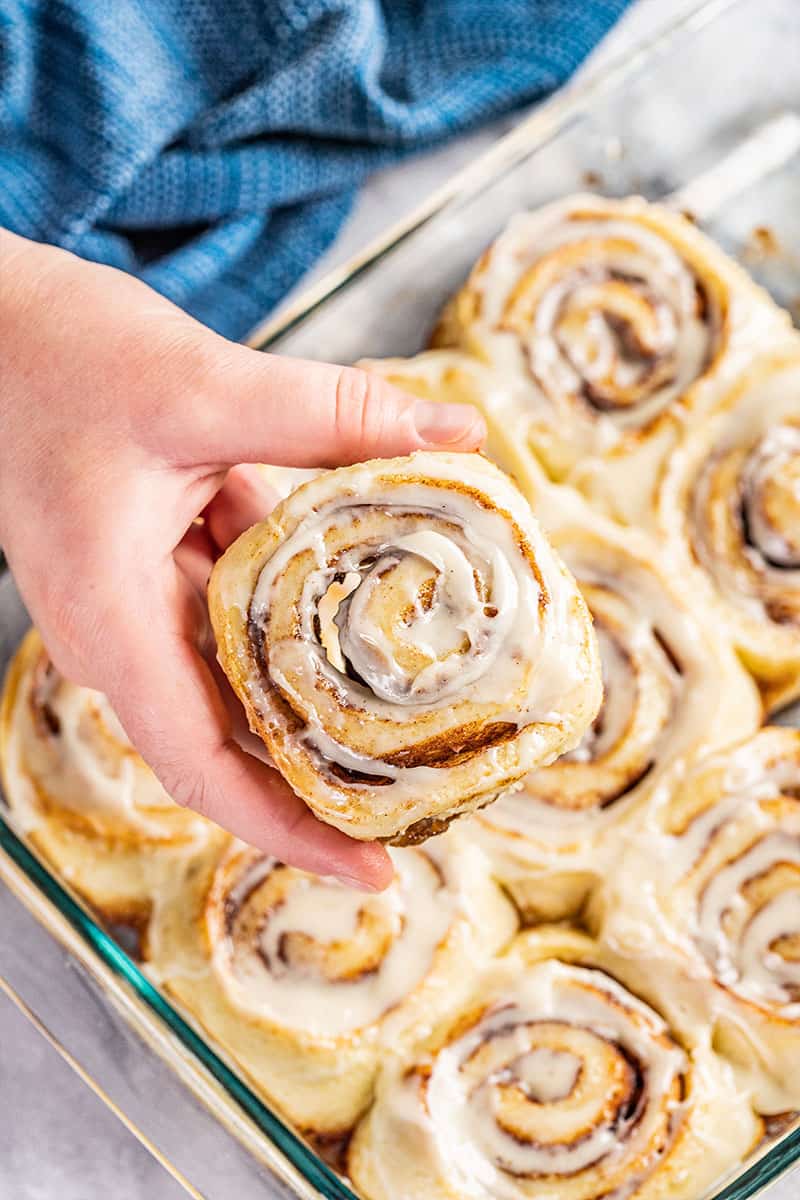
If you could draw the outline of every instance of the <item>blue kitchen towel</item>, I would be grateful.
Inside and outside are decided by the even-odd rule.
[[[36,240],[51,242],[134,273],[206,323],[229,336],[241,337],[278,301],[334,238],[364,177],[373,169],[542,95],[563,82],[624,9],[628,0],[5,0],[0,7],[0,223]]]

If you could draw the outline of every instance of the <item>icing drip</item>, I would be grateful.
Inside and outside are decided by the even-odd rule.
[[[520,1200],[537,1180],[553,1187],[559,1179],[577,1196],[628,1195],[648,1178],[670,1146],[681,1124],[688,1058],[670,1036],[662,1019],[602,971],[550,960],[531,967],[502,989],[473,1026],[442,1047],[421,1075],[413,1074],[394,1090],[390,1103],[403,1121],[419,1123],[421,1137],[434,1139],[438,1158],[455,1194],[497,1200]]]
[[[643,206],[578,197],[535,213],[516,216],[475,270],[466,288],[480,297],[474,335],[487,343],[492,362],[509,369],[521,357],[537,390],[529,397],[533,417],[570,412],[594,427],[599,447],[613,444],[625,430],[643,429],[680,399],[709,369],[724,347],[726,311],[718,288],[701,278],[682,251],[680,237],[671,242],[669,222],[660,231],[643,219]]]
[[[432,851],[408,850],[395,852],[396,879],[385,892],[370,896],[334,881],[311,876],[253,852],[244,852],[225,873],[214,903],[213,934],[214,942],[213,969],[232,1002],[243,1011],[316,1036],[339,1036],[376,1023],[414,988],[430,970],[438,947],[460,910],[458,889]]]

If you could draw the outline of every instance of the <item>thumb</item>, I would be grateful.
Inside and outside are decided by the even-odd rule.
[[[210,333],[216,352],[204,355],[203,395],[192,399],[191,420],[183,420],[168,435],[180,465],[222,467],[241,462],[265,462],[295,466],[333,466],[378,457],[390,457],[421,449],[476,450],[487,436],[484,420],[472,405],[439,403],[415,398],[365,370],[267,354],[228,342]],[[164,414],[172,423],[176,414]]]
[[[353,886],[379,891],[390,883],[394,869],[384,848],[378,844],[354,841],[333,827],[322,823],[279,775],[239,746],[213,671],[200,652],[187,610],[194,609],[194,595],[176,571],[174,587],[192,602],[176,627],[170,619],[169,608],[160,601],[158,581],[150,594],[139,593],[135,581],[129,581],[123,600],[109,607],[105,629],[101,684],[129,737],[175,801],[201,814],[247,842],[288,863],[317,874],[334,875]]]

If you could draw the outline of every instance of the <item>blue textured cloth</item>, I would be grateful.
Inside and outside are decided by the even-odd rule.
[[[276,303],[334,238],[365,175],[377,167],[542,95],[564,80],[623,10],[628,0],[4,0],[0,7],[0,225],[135,273],[205,322],[230,336],[241,336]]]

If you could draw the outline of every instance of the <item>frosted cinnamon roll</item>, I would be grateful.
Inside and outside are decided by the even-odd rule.
[[[621,863],[604,934],[611,945],[632,960],[646,954],[649,984],[682,1019],[713,1027],[715,1047],[734,1061],[762,1111],[773,1113],[800,1108],[800,1082],[796,1068],[800,1055],[800,730],[768,726],[749,739],[698,764],[660,812],[657,823],[645,831],[640,845]]]
[[[15,824],[71,885],[108,919],[144,927],[155,895],[177,874],[179,865],[222,836],[207,820],[175,805],[131,745],[104,695],[70,683],[55,670],[36,630],[31,629],[15,655],[6,678],[0,713],[0,759],[5,797]]]
[[[592,615],[600,649],[604,696],[598,715],[576,748],[549,766],[527,775],[522,788],[475,815],[469,830],[490,853],[497,872],[529,919],[555,919],[575,913],[615,857],[626,818],[681,774],[688,756],[723,746],[758,729],[762,711],[756,688],[732,651],[695,609],[651,540],[637,531],[623,528],[591,512],[577,494],[563,486],[548,484],[539,478],[535,508],[548,537],[575,576]]]
[[[800,341],[794,351],[761,361],[741,380],[714,421],[686,438],[672,459],[660,490],[658,516],[679,568],[692,582],[700,599],[726,631],[762,687],[768,706],[774,709],[800,694]]]
[[[614,200],[580,194],[514,218],[474,268],[466,284],[445,310],[432,344],[469,350],[516,386],[507,410],[497,414],[497,434],[513,457],[539,456],[555,478],[565,478],[577,467],[582,484],[601,484],[612,473],[605,500],[613,509],[621,488],[630,489],[632,471],[647,486],[680,427],[697,423],[716,404],[721,391],[770,331],[788,328],[788,319],[735,263],[682,216],[638,198]]]
[[[760,1132],[748,1104],[732,1089],[729,1069],[707,1051],[685,1049],[659,1013],[642,1002],[601,967],[594,944],[580,935],[554,929],[521,936],[514,950],[485,974],[469,1006],[430,1038],[425,1052],[383,1071],[375,1105],[357,1130],[350,1152],[350,1175],[367,1200],[404,1200],[411,1196],[434,1200],[605,1200],[634,1196],[639,1200],[695,1200],[750,1149]]]
[[[397,1048],[458,1006],[481,964],[510,940],[516,928],[516,913],[490,878],[483,858],[475,848],[456,853],[430,841],[426,847],[391,851],[397,877],[384,893],[369,895],[283,865],[255,850],[236,843],[216,867],[207,863],[172,905],[162,907],[152,938],[151,971],[238,1063],[259,1090],[304,1131],[320,1135],[345,1134],[369,1103],[379,1059],[391,1047]]]
[[[252,729],[264,739],[280,771],[320,818],[357,838],[412,842],[441,831],[453,816],[485,804],[536,766],[575,746],[594,716],[601,697],[597,650],[588,614],[574,582],[540,531],[523,497],[497,468],[481,456],[420,452],[407,458],[377,461],[329,472],[298,489],[263,522],[241,536],[216,565],[209,588],[210,610],[222,665],[247,712]]]

